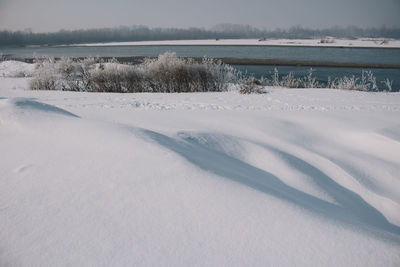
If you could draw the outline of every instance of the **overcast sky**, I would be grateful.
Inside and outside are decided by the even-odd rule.
[[[21,30],[29,28],[36,32],[55,31],[62,29],[72,29],[140,25],[168,27],[210,27],[216,24],[223,23],[249,24],[261,28],[274,29],[278,27],[285,28],[296,25],[301,25],[305,27],[318,28],[353,25],[363,27],[379,27],[383,25],[400,27],[400,0],[0,0],[0,29]]]

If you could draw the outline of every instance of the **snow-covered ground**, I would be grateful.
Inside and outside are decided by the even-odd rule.
[[[48,91],[31,91],[27,89],[28,78],[0,77],[0,266],[400,266],[400,93],[372,93],[322,89],[270,89],[267,95],[241,95],[236,92],[172,94],[119,94]],[[10,76],[2,70],[0,76]]]
[[[30,77],[33,75],[35,68],[35,64],[30,64],[18,61],[13,61],[9,60],[11,61],[6,61],[0,62],[0,77]]]
[[[255,39],[223,39],[215,40],[217,39],[201,40],[178,40],[156,41],[119,42],[101,43],[79,44],[72,46],[115,46],[160,45],[241,45],[274,46],[300,46],[337,47],[357,47],[380,48],[400,48],[400,40],[373,38],[363,38],[351,40],[347,39],[327,38],[328,42],[321,42],[321,39],[267,39],[263,40]]]

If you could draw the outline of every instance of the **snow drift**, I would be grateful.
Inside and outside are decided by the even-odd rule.
[[[400,261],[400,126],[398,121],[400,110],[400,93],[374,93],[319,89],[271,89],[267,95],[241,95],[236,92],[179,94],[118,94],[27,90],[28,78],[0,78],[0,266],[125,266],[129,265],[212,266],[398,266]]]

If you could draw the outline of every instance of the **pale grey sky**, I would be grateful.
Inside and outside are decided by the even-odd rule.
[[[353,25],[363,27],[379,27],[383,25],[400,27],[400,0],[0,0],[0,29],[22,30],[30,27],[35,32],[56,31],[62,29],[73,29],[139,25],[146,25],[152,27],[208,27],[221,23],[249,24],[261,28],[273,29],[278,27],[285,28],[296,25],[301,25],[305,27],[318,28]]]

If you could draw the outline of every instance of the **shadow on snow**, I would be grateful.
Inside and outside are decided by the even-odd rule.
[[[15,107],[16,106],[20,108],[29,108],[35,110],[49,112],[55,113],[61,115],[74,117],[78,118],[80,117],[66,110],[59,108],[55,106],[39,102],[29,98],[18,98],[14,100]]]
[[[339,205],[328,202],[301,191],[286,184],[274,175],[264,170],[260,169],[229,155],[223,151],[214,149],[203,142],[199,142],[198,139],[189,137],[187,138],[175,139],[159,133],[150,130],[140,129],[141,133],[166,148],[173,151],[181,156],[194,165],[204,170],[229,179],[278,198],[284,200],[325,217],[358,226],[365,226],[376,229],[395,234],[400,236],[400,227],[392,224],[376,209],[370,205],[357,194],[340,185],[316,167],[293,155],[268,145],[264,144],[258,144],[285,160],[290,166],[311,177],[318,186],[332,197]],[[202,139],[207,138],[207,135],[202,135]]]

